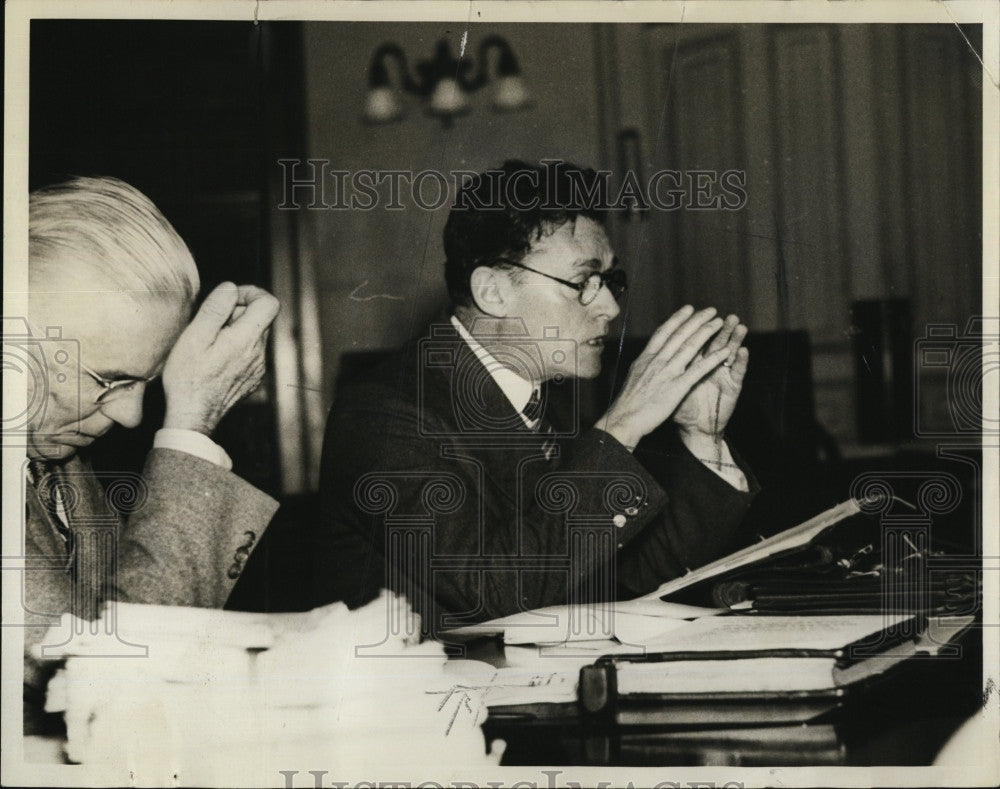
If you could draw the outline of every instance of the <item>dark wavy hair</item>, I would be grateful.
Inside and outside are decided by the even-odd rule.
[[[454,306],[469,306],[473,303],[470,285],[471,273],[479,266],[503,266],[502,259],[519,262],[542,235],[582,216],[603,224],[607,211],[606,184],[593,169],[587,169],[559,160],[546,160],[537,166],[518,160],[506,160],[500,168],[479,174],[460,188],[444,229],[445,275],[449,295]]]

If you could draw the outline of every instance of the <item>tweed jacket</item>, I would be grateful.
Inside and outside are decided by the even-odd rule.
[[[59,473],[37,487],[25,479],[25,568],[24,579],[25,707],[26,729],[39,710],[53,661],[39,660],[34,652],[50,626],[60,623],[60,615],[68,611],[88,620],[96,617],[105,599],[153,604],[222,607],[251,552],[277,508],[277,502],[231,472],[195,456],[171,449],[152,449],[141,475],[100,479],[87,462],[76,455],[60,466]],[[58,519],[53,486],[58,485],[71,536],[63,537],[66,530]]]
[[[639,447],[634,455],[603,430],[576,426],[562,414],[546,413],[537,432],[528,428],[483,365],[450,324],[434,326],[429,335],[404,347],[371,373],[341,388],[328,420],[320,474],[320,504],[326,543],[315,559],[325,597],[359,605],[385,586],[405,594],[424,619],[425,632],[571,601],[633,597],[730,551],[732,537],[753,496],[739,491],[701,464],[677,439],[664,451],[644,456]]]

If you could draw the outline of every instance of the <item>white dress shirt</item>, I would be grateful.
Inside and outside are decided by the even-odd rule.
[[[520,376],[512,370],[496,360],[485,348],[480,345],[456,316],[452,316],[451,321],[460,335],[490,374],[503,393],[530,429],[534,429],[540,420],[531,420],[524,414],[524,410],[536,390],[540,390],[540,385],[536,385]]]
[[[539,388],[496,360],[486,349],[479,344],[457,317],[453,315],[450,320],[459,334],[491,375],[503,393],[530,429],[534,429],[540,420],[529,420],[523,411],[531,398],[534,391]],[[722,441],[719,445],[718,457],[713,459],[698,457],[700,462],[731,485],[744,493],[750,489],[745,475],[735,462],[726,441]]]

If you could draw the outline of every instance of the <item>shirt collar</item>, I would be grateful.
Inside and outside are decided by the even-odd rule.
[[[536,388],[533,384],[499,362],[482,346],[475,339],[457,317],[453,315],[450,319],[459,334],[490,374],[510,403],[523,417],[523,412]]]

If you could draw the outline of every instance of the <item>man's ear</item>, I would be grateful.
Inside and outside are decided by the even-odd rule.
[[[498,269],[485,266],[479,266],[472,273],[470,277],[470,287],[473,299],[477,308],[484,313],[493,317],[506,317],[509,309],[509,290],[510,282],[505,273]]]

